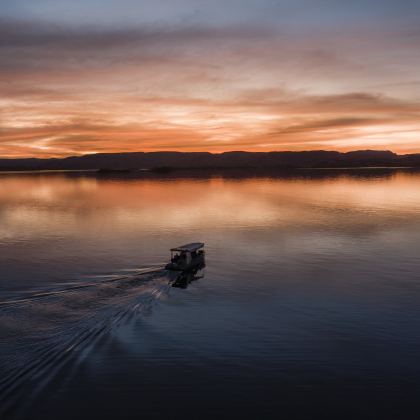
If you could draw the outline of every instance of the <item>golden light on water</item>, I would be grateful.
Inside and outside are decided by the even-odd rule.
[[[219,230],[225,227],[243,229],[251,228],[292,227],[298,229],[317,228],[321,223],[339,225],[344,229],[360,218],[368,223],[379,226],[384,218],[390,223],[403,224],[402,214],[413,216],[420,214],[420,196],[415,193],[418,180],[416,176],[405,173],[395,173],[389,176],[362,179],[340,176],[335,178],[281,179],[268,178],[233,180],[220,178],[204,179],[174,179],[167,183],[157,180],[139,179],[122,182],[85,177],[50,175],[32,177],[7,175],[2,177],[3,188],[0,192],[0,204],[5,205],[2,217],[2,236],[10,238],[29,235],[38,235],[40,231],[56,232],[60,235],[80,230],[80,222],[85,226],[86,234],[100,232],[103,226],[111,223],[116,232],[133,229],[151,231],[165,229],[210,229]],[[6,211],[9,206],[13,211]]]

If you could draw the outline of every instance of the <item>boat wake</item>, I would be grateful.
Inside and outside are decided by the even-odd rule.
[[[105,334],[137,315],[149,313],[157,302],[168,295],[171,285],[171,278],[167,271],[155,267],[124,276],[111,276],[101,280],[90,281],[56,290],[28,295],[11,300],[0,302],[0,417],[18,418],[40,393],[54,378],[64,366],[81,360]]]

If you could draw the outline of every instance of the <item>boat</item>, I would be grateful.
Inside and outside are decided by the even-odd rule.
[[[197,269],[205,265],[204,259],[205,255],[203,248],[204,248],[204,243],[198,242],[196,243],[191,243],[180,246],[170,249],[171,255],[171,261],[164,267],[168,270],[179,271],[189,271]]]

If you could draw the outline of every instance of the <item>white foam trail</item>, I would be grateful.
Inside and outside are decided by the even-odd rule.
[[[17,304],[27,302],[46,297],[63,294],[71,292],[78,290],[83,289],[99,286],[102,284],[132,279],[138,276],[155,273],[164,272],[163,268],[145,268],[130,276],[119,276],[109,275],[105,277],[112,277],[101,281],[97,281],[89,283],[78,284],[74,286],[68,287],[63,289],[44,292],[40,292],[29,295],[22,298],[0,301],[0,306],[7,305]]]
[[[0,343],[2,350],[2,357],[0,365],[0,418],[11,415],[15,418],[19,418],[18,412],[24,413],[35,399],[66,365],[77,362],[79,356],[92,349],[97,341],[111,330],[128,321],[133,317],[150,312],[153,306],[170,291],[170,280],[165,270],[153,268],[134,275],[115,278],[50,292],[39,293],[26,298],[5,302],[0,309]]]

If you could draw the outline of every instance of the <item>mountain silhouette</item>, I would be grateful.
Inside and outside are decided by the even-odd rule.
[[[46,159],[30,158],[14,159],[0,158],[0,170],[84,170],[89,169],[116,170],[138,170],[142,169],[157,170],[186,169],[237,168],[335,168],[346,167],[399,166],[420,166],[420,154],[399,155],[389,151],[361,150],[343,153],[335,151],[270,152],[249,152],[237,151],[214,154],[207,152],[152,152],[106,153]]]

